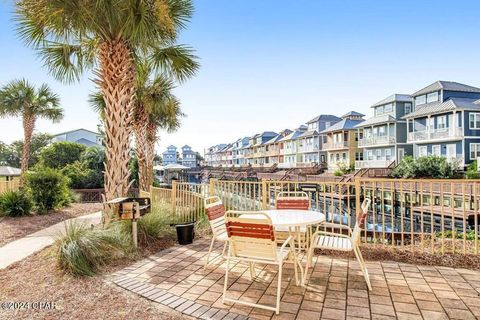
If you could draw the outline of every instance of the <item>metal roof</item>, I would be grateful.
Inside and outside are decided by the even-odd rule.
[[[442,90],[454,91],[467,92],[471,92],[480,93],[480,88],[475,87],[463,84],[457,82],[445,81],[437,81],[428,86],[412,94],[412,96],[416,96],[437,91]]]
[[[345,114],[341,117],[342,119],[344,118],[353,117],[351,116],[358,117],[364,117],[365,115],[355,111],[351,111]]]
[[[425,116],[433,114],[437,114],[455,110],[480,110],[480,104],[477,104],[478,100],[474,99],[462,98],[451,98],[443,102],[433,102],[428,104],[422,105],[412,112],[402,117],[402,119],[408,119],[416,117]]]
[[[314,130],[310,130],[305,132],[299,137],[307,137],[311,136],[318,135],[318,131]]]
[[[0,176],[20,176],[21,174],[21,170],[17,168],[8,166],[0,166]]]
[[[355,127],[359,124],[365,120],[361,119],[355,120],[350,119],[346,118],[348,119],[343,119],[339,122],[322,131],[321,133],[327,133],[336,131],[347,130],[355,129]]]
[[[383,105],[397,101],[400,102],[413,102],[413,100],[412,96],[405,94],[392,94],[386,98],[372,105],[371,107],[375,107]]]
[[[322,114],[308,121],[307,123],[311,123],[316,122],[321,120],[326,121],[337,121],[341,120],[340,118],[334,115],[324,114]]]
[[[397,119],[389,115],[380,115],[382,116],[378,116],[370,118],[360,123],[355,126],[357,128],[374,125],[384,123],[388,123],[395,122],[398,120]]]

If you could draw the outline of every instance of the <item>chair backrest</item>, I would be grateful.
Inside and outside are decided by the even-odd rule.
[[[352,239],[355,243],[359,242],[361,229],[364,227],[368,212],[371,202],[371,198],[365,198],[361,205],[360,212],[357,212],[356,221],[356,223],[352,232]]]
[[[222,233],[226,232],[225,223],[225,208],[221,200],[218,196],[214,196],[210,197],[206,197],[204,200],[204,207],[214,236],[217,236]]]
[[[277,243],[276,245],[274,230],[271,219],[265,214],[260,212],[242,211],[228,211],[226,214],[226,225],[230,246],[230,255],[241,258],[248,258],[264,260],[271,260],[275,261],[277,258]]]
[[[308,210],[310,209],[310,201],[309,197],[307,193],[302,191],[296,191],[294,192],[281,192],[277,194],[276,201],[276,209],[283,210],[287,209]]]

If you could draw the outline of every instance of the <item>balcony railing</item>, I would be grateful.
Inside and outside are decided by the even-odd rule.
[[[314,145],[305,145],[299,148],[299,152],[301,153],[312,152],[318,152],[320,149],[318,144]]]
[[[382,145],[386,145],[395,144],[396,140],[395,136],[374,136],[372,137],[365,138],[359,140],[358,143],[360,147],[371,146]]]
[[[385,160],[379,159],[381,160],[369,160],[355,161],[355,167],[356,169],[369,168],[386,168],[390,166],[392,164],[393,160]]]
[[[446,128],[426,130],[412,132],[408,133],[408,142],[419,141],[432,140],[441,139],[445,139],[460,138],[463,136],[463,132],[462,128],[456,127],[455,128],[449,127],[451,128]]]
[[[344,149],[349,147],[349,145],[348,141],[344,141],[340,142],[329,142],[324,145],[324,148],[327,150],[340,149]]]

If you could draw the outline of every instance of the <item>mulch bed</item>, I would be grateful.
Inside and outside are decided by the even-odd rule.
[[[99,211],[103,208],[100,203],[75,203],[70,206],[62,209],[53,211],[43,215],[34,214],[21,217],[0,217],[0,246],[2,246],[9,242],[20,238],[37,231],[65,220]]]
[[[428,252],[412,251],[406,248],[402,249],[394,249],[392,248],[388,249],[368,244],[362,244],[360,249],[365,260],[382,261],[390,261],[420,265],[440,266],[456,268],[462,268],[474,270],[480,270],[480,255],[455,253],[457,254],[447,253],[443,254],[437,253],[433,254]],[[355,258],[355,254],[329,250],[318,250],[318,253],[340,258]]]
[[[105,276],[83,277],[76,277],[64,275],[57,267],[50,247],[11,266],[4,270],[0,270],[0,302],[14,301],[19,302],[55,302],[55,310],[4,310],[0,309],[0,319],[98,319],[181,319],[179,315],[174,314],[169,310],[159,304],[147,300],[116,286],[105,280]],[[139,254],[140,258],[173,245],[173,240],[164,239],[143,250]],[[133,263],[131,260],[122,260],[108,267],[104,274],[108,274]]]

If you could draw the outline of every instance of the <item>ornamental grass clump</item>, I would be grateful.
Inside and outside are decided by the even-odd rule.
[[[30,214],[31,210],[33,206],[32,200],[29,194],[21,189],[17,191],[8,191],[0,194],[0,215],[3,215],[11,217],[15,217],[22,216]]]
[[[102,267],[116,260],[129,256],[133,251],[131,237],[127,234],[119,232],[115,229],[94,229],[79,223],[71,223],[65,225],[65,233],[60,236],[56,241],[55,246],[55,254],[58,265],[64,272],[77,276],[92,276],[98,273]]]

